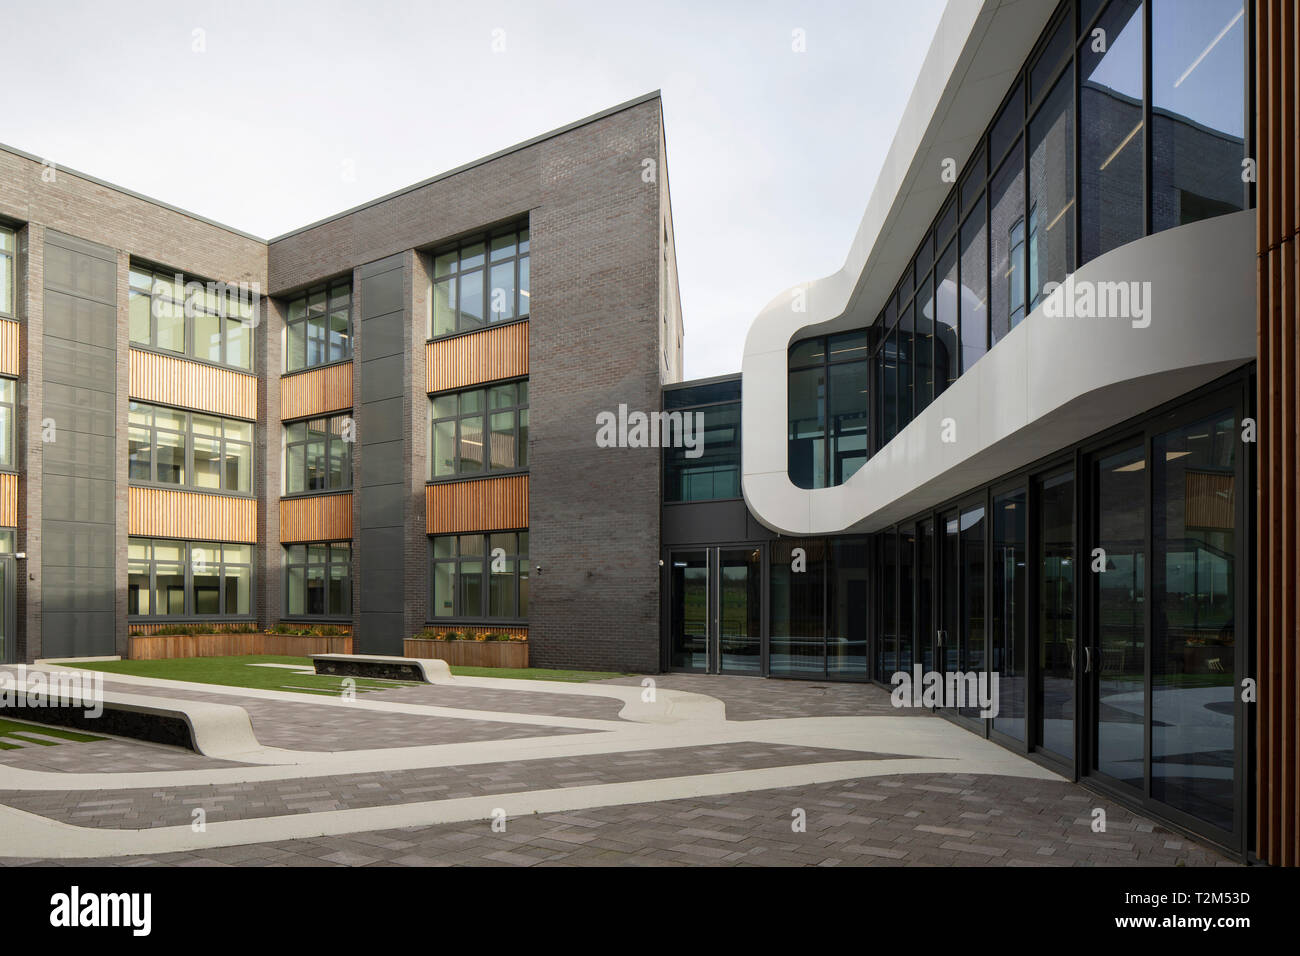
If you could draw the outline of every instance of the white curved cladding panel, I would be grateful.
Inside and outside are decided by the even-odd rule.
[[[1150,282],[1149,326],[1136,329],[1128,318],[1049,318],[1041,305],[840,487],[811,490],[794,487],[787,474],[787,348],[799,330],[834,318],[843,306],[834,276],[822,294],[810,287],[806,313],[769,306],[754,320],[743,361],[742,489],[748,508],[765,526],[786,534],[823,534],[848,530],[875,530],[1166,402],[1255,358],[1255,306],[1254,211],[1248,210],[1173,229],[1124,245],[1076,271],[1074,283]],[[956,441],[941,441],[944,419],[953,419]]]

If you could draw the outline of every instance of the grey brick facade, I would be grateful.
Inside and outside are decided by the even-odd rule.
[[[660,101],[655,93],[267,243],[67,170],[53,173],[37,158],[0,148],[0,222],[17,230],[22,363],[19,380],[19,524],[19,659],[39,658],[47,582],[42,580],[43,451],[39,429],[48,412],[40,343],[47,330],[44,304],[46,229],[103,246],[115,257],[117,330],[111,338],[115,380],[111,481],[115,496],[112,647],[97,652],[127,652],[128,270],[133,260],[202,279],[255,283],[266,293],[254,337],[253,370],[258,380],[254,489],[258,506],[253,616],[264,627],[284,616],[280,536],[282,343],[287,296],[330,278],[353,276],[354,409],[359,431],[353,449],[353,620],[359,650],[367,650],[369,626],[385,652],[401,652],[400,640],[426,624],[429,581],[425,504],[427,445],[426,340],[431,248],[494,224],[527,218],[531,231],[529,508],[531,599],[528,620],[534,665],[658,670],[660,461],[658,449],[599,449],[594,442],[596,414],[623,405],[648,411],[659,409],[661,384],[681,376],[681,331]],[[375,313],[373,273],[397,267],[383,329],[365,319]]]

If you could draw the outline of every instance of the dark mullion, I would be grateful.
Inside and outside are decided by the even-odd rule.
[[[1154,187],[1152,162],[1153,142],[1154,141],[1152,99],[1152,0],[1142,0],[1143,36],[1143,134],[1143,211],[1144,217],[1143,236],[1152,235]]]

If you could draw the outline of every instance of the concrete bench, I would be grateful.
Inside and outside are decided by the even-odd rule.
[[[365,677],[401,681],[413,681],[433,684],[450,682],[451,678],[449,666],[445,661],[433,659],[422,659],[393,656],[342,654],[316,654],[310,656],[318,675]]]
[[[104,692],[99,716],[88,716],[86,706],[80,703],[64,706],[49,706],[45,700],[42,706],[25,706],[26,691],[17,689],[14,708],[0,708],[0,715],[78,730],[91,734],[104,734],[185,748],[209,757],[236,760],[264,749],[254,735],[249,715],[242,707],[211,702]]]

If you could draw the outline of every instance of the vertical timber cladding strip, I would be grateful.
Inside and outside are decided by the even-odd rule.
[[[129,357],[129,394],[132,399],[194,409],[228,417],[255,420],[257,415],[258,382],[257,376],[132,348]]]
[[[42,419],[51,423],[50,440],[42,442],[42,542],[40,576],[42,611],[42,654],[50,657],[116,654],[116,480],[117,254],[111,249],[52,231],[46,231],[44,253],[44,328],[42,338]]]
[[[5,319],[0,319],[0,376],[19,377],[21,364],[20,359],[21,354],[20,337],[21,325],[16,321]]]
[[[475,480],[436,483],[426,486],[427,530],[429,534],[439,534],[529,528],[529,479],[526,474]]]
[[[349,540],[353,537],[353,508],[352,495],[348,493],[283,499],[279,503],[280,527],[280,542],[285,543]]]
[[[1259,259],[1258,306],[1258,410],[1261,436],[1258,445],[1257,659],[1259,690],[1257,709],[1256,852],[1261,859],[1273,865],[1300,865],[1300,647],[1300,588],[1300,489],[1297,432],[1300,427],[1300,312],[1296,304],[1300,281],[1300,67],[1300,2],[1296,0],[1261,0],[1256,6],[1256,86],[1258,129],[1257,251]]]
[[[408,320],[406,299],[408,256],[401,253],[363,266],[359,271],[361,288],[360,316],[361,336],[360,394],[356,396],[357,439],[361,449],[359,474],[354,475],[354,487],[359,499],[357,543],[360,554],[358,626],[355,653],[401,655],[405,636],[405,526],[407,437],[404,365],[406,351],[414,334],[414,324]]]
[[[257,499],[155,488],[132,487],[128,489],[129,534],[133,536],[160,537],[206,541],[217,541],[237,543],[257,543]]]
[[[462,388],[489,381],[528,375],[529,322],[524,321],[429,343],[426,347],[427,391],[431,393]]]
[[[349,361],[327,367],[285,376],[281,381],[281,420],[289,420],[349,409],[353,406],[353,364]]]
[[[18,523],[18,475],[3,472],[0,476],[0,527],[16,527]]]

